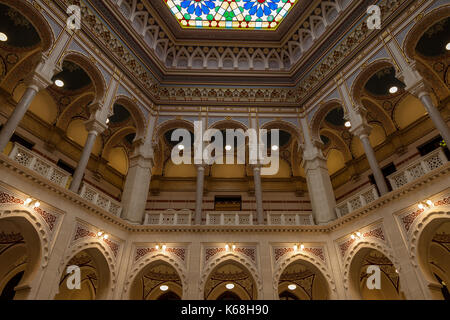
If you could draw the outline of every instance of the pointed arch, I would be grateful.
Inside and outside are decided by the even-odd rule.
[[[132,266],[131,271],[125,282],[123,291],[122,298],[130,299],[131,295],[131,289],[132,285],[140,273],[144,271],[150,265],[159,261],[166,263],[172,267],[177,273],[181,280],[183,293],[181,298],[184,299],[187,295],[189,284],[187,280],[186,269],[182,263],[176,258],[166,253],[158,252],[147,256],[143,259],[138,260],[137,263]]]
[[[226,253],[220,254],[209,262],[202,271],[202,275],[199,284],[199,296],[202,300],[205,292],[205,287],[207,280],[210,276],[211,272],[219,266],[228,262],[233,262],[238,264],[250,273],[256,286],[257,297],[253,297],[254,300],[261,299],[263,294],[262,291],[262,279],[260,275],[258,270],[252,261],[242,255],[231,252]]]

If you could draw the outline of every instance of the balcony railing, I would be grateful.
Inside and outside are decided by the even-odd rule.
[[[338,203],[336,207],[336,212],[339,218],[362,207],[374,201],[379,198],[379,196],[375,185],[372,185],[353,195],[342,202]]]
[[[206,224],[209,225],[253,225],[253,213],[250,211],[209,211],[206,215]]]
[[[15,161],[33,171],[39,174],[45,178],[58,185],[66,189],[68,181],[71,176],[71,174],[65,171],[36,153],[24,147],[17,143],[15,143],[9,155],[9,158]]]
[[[147,225],[191,225],[191,218],[192,214],[191,210],[187,209],[176,210],[172,209],[167,210],[158,212],[146,212],[144,224]]]
[[[271,211],[267,211],[267,225],[296,225],[298,226],[303,225],[314,225],[313,215],[309,212],[293,212]]]
[[[85,183],[83,183],[80,190],[80,196],[86,200],[98,206],[114,215],[119,217],[122,211],[122,207],[120,203],[102,192],[98,190],[94,187]]]
[[[436,169],[446,164],[448,161],[441,147],[434,151],[409,164],[403,168],[398,170],[394,173],[387,177],[389,180],[393,189],[395,190],[421,177],[435,169]]]

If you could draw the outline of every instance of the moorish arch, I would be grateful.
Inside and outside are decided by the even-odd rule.
[[[119,95],[114,102],[114,104],[119,104],[126,108],[130,114],[136,127],[136,135],[135,140],[143,139],[145,135],[145,129],[146,125],[145,120],[146,118],[142,111],[136,103],[126,96]]]
[[[335,99],[334,99],[327,102],[322,105],[320,105],[313,115],[310,121],[311,138],[315,141],[321,141],[320,138],[320,131],[321,125],[326,115],[335,108],[342,107],[343,105],[342,101]]]
[[[285,266],[278,279],[277,291],[279,299],[290,298],[286,300],[324,300],[331,299],[330,286],[322,271],[317,266],[298,255],[294,258],[291,258],[289,264]]]
[[[41,48],[42,52],[46,52],[52,48],[54,43],[54,36],[50,25],[47,20],[39,11],[39,10],[29,3],[25,1],[9,0],[0,0],[0,4],[6,5],[16,10],[27,19],[31,23],[38,33],[41,40]]]
[[[411,256],[415,266],[418,266],[426,281],[425,286],[428,288],[430,296],[434,299],[449,299],[448,290],[450,278],[450,250],[449,246],[450,240],[450,211],[445,210],[443,211],[434,211],[428,212],[421,217],[419,215],[419,221],[415,222],[412,227],[411,246],[410,244]]]
[[[398,263],[389,249],[380,243],[371,241],[360,241],[350,249],[344,260],[344,286],[348,290],[350,299],[367,300],[403,300],[405,297],[401,284],[400,277],[401,271]],[[381,288],[370,289],[367,283],[372,281],[369,278],[373,271],[366,271],[369,265],[379,266],[380,272]]]
[[[130,287],[129,298],[132,300],[181,300],[184,292],[183,287],[183,282],[178,272],[172,264],[161,259],[156,258],[156,259],[145,266],[135,277]]]
[[[145,297],[153,299],[159,299],[164,293],[171,292],[175,293],[180,299],[184,299],[186,297],[189,285],[186,276],[186,270],[182,262],[173,256],[166,253],[159,252],[145,256],[145,258],[138,260],[137,263],[132,266],[131,271],[127,277],[124,286],[122,297],[124,299],[143,300]],[[146,276],[155,266],[158,267],[158,265],[162,265],[164,270],[170,270],[171,276],[166,279],[162,275],[153,277],[153,280]],[[145,292],[144,293],[142,285],[146,283],[143,281],[152,283],[152,281],[158,283]],[[168,285],[168,290],[163,291],[160,287],[162,285]]]
[[[450,17],[450,7],[447,5],[443,5],[437,8],[436,8],[429,12],[415,23],[408,33],[403,43],[403,51],[405,52],[409,59],[414,60],[417,58],[416,48],[422,36],[437,22],[446,18]]]
[[[234,298],[240,300],[253,300],[262,299],[262,282],[259,273],[254,264],[244,256],[231,252],[222,254],[208,263],[203,270],[199,285],[199,298],[207,300],[216,300],[219,298],[226,299],[230,299]],[[225,294],[231,291],[233,295]]]
[[[54,300],[104,300],[112,298],[112,294],[115,288],[116,278],[115,262],[111,253],[99,239],[84,241],[70,248],[69,252],[65,257],[58,270],[60,275],[60,279],[55,290]],[[81,291],[77,290],[69,290],[67,286],[67,273],[68,267],[73,265],[78,266],[81,271],[81,279],[82,287]]]
[[[46,234],[43,230],[38,231],[32,221],[28,217],[32,217],[31,213],[23,211],[24,212],[15,212],[15,216],[5,216],[0,219],[0,296],[4,299],[8,300],[17,299],[29,299],[31,291],[36,289],[33,281],[37,278],[40,268],[43,263],[43,249],[47,247],[39,234]]]
[[[172,119],[174,120],[169,120],[162,123],[156,128],[153,141],[154,159],[154,165],[152,173],[154,175],[163,175],[165,167],[168,161],[170,161],[171,149],[179,142],[168,141],[166,135],[172,131],[178,129],[185,129],[191,133],[191,146],[194,142],[192,137],[194,132],[194,126],[192,122],[186,120],[176,119]],[[187,166],[189,171],[196,170],[190,165],[184,165],[184,164],[180,166]]]
[[[104,78],[101,72],[95,64],[88,58],[82,54],[78,52],[72,51],[68,51],[61,59],[61,66],[66,61],[71,62],[80,67],[90,78],[94,87],[95,91],[95,96],[91,104],[102,103],[105,97],[106,91],[106,86]]]

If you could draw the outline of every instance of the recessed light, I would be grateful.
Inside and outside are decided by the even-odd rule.
[[[109,235],[107,234],[106,233],[103,237],[103,239],[106,239],[104,240],[108,239]]]
[[[350,128],[351,126],[351,122],[350,121],[346,121],[344,125],[346,126],[344,127]]]
[[[273,145],[272,148],[273,151],[276,151],[280,148],[276,145]]]
[[[294,290],[298,287],[294,284],[290,284],[289,286],[288,284],[288,289],[290,290]]]
[[[32,199],[31,198],[27,198],[24,203],[26,205],[30,204],[32,201]]]
[[[431,207],[433,204],[434,203],[430,200],[428,200],[427,199],[426,204]]]
[[[424,205],[421,203],[418,205],[419,209],[424,209]]]
[[[7,35],[5,33],[1,32],[0,33],[0,41],[2,42],[6,42],[8,39]]]
[[[161,291],[166,291],[170,288],[166,285],[161,285],[160,288]]]
[[[398,87],[396,86],[392,86],[389,90],[390,93],[393,94],[397,93],[398,91]]]
[[[62,80],[56,79],[58,80],[54,80],[56,81],[54,82],[57,87],[62,87],[64,86],[64,82]]]
[[[355,235],[353,233],[351,236],[351,239],[355,240],[353,239],[355,239]]]
[[[446,44],[446,50],[449,51],[450,51],[450,42]]]
[[[227,285],[226,283],[226,287],[228,290],[232,290],[234,288],[234,284],[232,283],[228,283]]]
[[[178,148],[179,150],[183,150],[184,149],[184,145],[180,144],[179,143]]]
[[[36,208],[40,207],[40,203],[41,202],[37,201],[34,203],[34,207]]]
[[[229,145],[226,145],[225,148],[225,150],[229,151],[233,148]]]

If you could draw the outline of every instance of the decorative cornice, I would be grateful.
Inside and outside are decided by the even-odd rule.
[[[296,233],[300,232],[311,233],[328,233],[344,226],[349,222],[370,214],[370,213],[383,206],[394,201],[403,195],[418,189],[434,180],[446,175],[450,174],[450,162],[441,167],[404,186],[385,195],[370,203],[370,204],[325,225],[303,226],[275,226],[263,225],[241,226],[220,226],[200,225],[178,226],[152,226],[134,225],[101,209],[68,190],[54,184],[27,168],[21,166],[4,155],[0,153],[0,165],[12,171],[61,196],[86,209],[92,214],[94,214],[108,222],[117,226],[131,233],[183,232],[202,233],[214,233],[219,232],[223,233],[250,232],[263,232],[267,233],[288,232]]]

